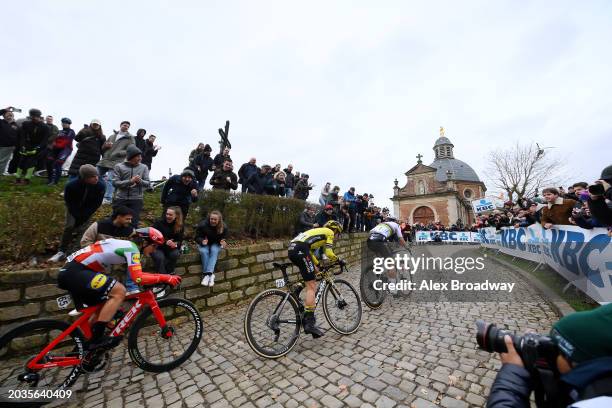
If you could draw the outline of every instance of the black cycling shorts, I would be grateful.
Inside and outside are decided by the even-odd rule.
[[[392,257],[393,255],[392,251],[390,247],[390,244],[384,236],[379,234],[372,234],[367,241],[367,245],[368,249],[372,251],[378,257],[384,257],[382,258]]]
[[[304,281],[308,281],[315,280],[315,267],[312,258],[310,254],[310,246],[307,244],[299,242],[290,243],[288,250],[288,256],[292,263],[298,267],[300,271],[302,277]]]
[[[108,300],[110,292],[117,282],[114,278],[103,273],[96,272],[77,262],[72,261],[65,264],[60,270],[58,276],[58,287],[65,290],[69,291],[77,309],[106,302]]]

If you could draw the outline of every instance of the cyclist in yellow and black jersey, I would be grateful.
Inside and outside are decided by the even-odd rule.
[[[321,337],[324,333],[316,325],[315,315],[314,317],[316,282],[315,277],[318,272],[318,266],[320,262],[314,254],[314,250],[324,247],[324,253],[331,262],[337,261],[342,264],[333,251],[334,237],[342,232],[342,227],[336,220],[330,220],[324,224],[322,228],[314,228],[301,233],[290,242],[288,249],[288,256],[292,263],[298,267],[305,282],[306,297],[305,300],[305,310],[303,322],[304,332],[310,334],[315,338]]]

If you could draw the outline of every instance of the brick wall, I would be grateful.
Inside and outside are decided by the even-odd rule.
[[[275,279],[282,277],[281,272],[272,266],[272,262],[288,262],[287,253],[287,242],[275,241],[221,251],[215,274],[215,287],[201,287],[201,265],[198,253],[182,255],[175,272],[184,278],[178,294],[194,302],[200,310],[210,309],[248,299],[266,288],[272,287]],[[55,299],[67,292],[56,287],[57,268],[53,269],[0,272],[0,326],[15,322],[46,316],[67,316],[67,310],[59,310]],[[336,242],[334,250],[337,255],[348,262],[350,266],[356,266],[360,260],[361,248],[367,236],[364,232],[340,239]],[[296,280],[299,273],[296,267],[288,269],[292,280]],[[118,277],[122,277],[123,273],[113,274]]]

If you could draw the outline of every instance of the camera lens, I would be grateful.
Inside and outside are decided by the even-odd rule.
[[[506,330],[500,329],[494,324],[487,323],[483,320],[477,320],[476,324],[477,328],[477,332],[476,337],[478,345],[481,349],[490,352],[504,353],[508,351],[504,341],[504,336],[509,335],[512,339],[516,349],[520,354],[520,348],[521,336],[517,336]]]

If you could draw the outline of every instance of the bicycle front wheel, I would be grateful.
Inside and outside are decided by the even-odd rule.
[[[362,309],[360,297],[352,285],[348,282],[339,278],[332,284],[327,285],[322,297],[324,314],[328,322],[334,331],[340,334],[346,335],[354,333],[360,326],[362,315]]]
[[[142,369],[151,372],[163,372],[171,370],[179,366],[189,358],[196,349],[203,335],[203,324],[202,319],[194,304],[182,298],[167,298],[158,301],[158,305],[166,321],[166,328],[161,328],[150,307],[144,310],[134,323],[130,331],[128,339],[128,350],[132,361]]]
[[[13,390],[22,389],[36,390],[49,389],[59,390],[68,388],[73,385],[81,373],[80,362],[84,354],[84,339],[80,330],[76,329],[69,334],[36,362],[40,364],[48,364],[48,367],[35,370],[27,368],[27,364],[39,355],[47,345],[71,326],[66,322],[48,319],[41,319],[32,321],[18,326],[7,332],[0,337],[0,389],[5,391],[9,389]],[[67,360],[77,361],[78,364],[63,366],[52,364],[65,362]]]
[[[277,289],[270,289],[259,294],[250,304],[247,310],[244,321],[244,328],[245,336],[250,347],[260,356],[274,359],[286,355],[295,345],[299,337],[301,320],[299,306],[296,300],[285,291]]]

